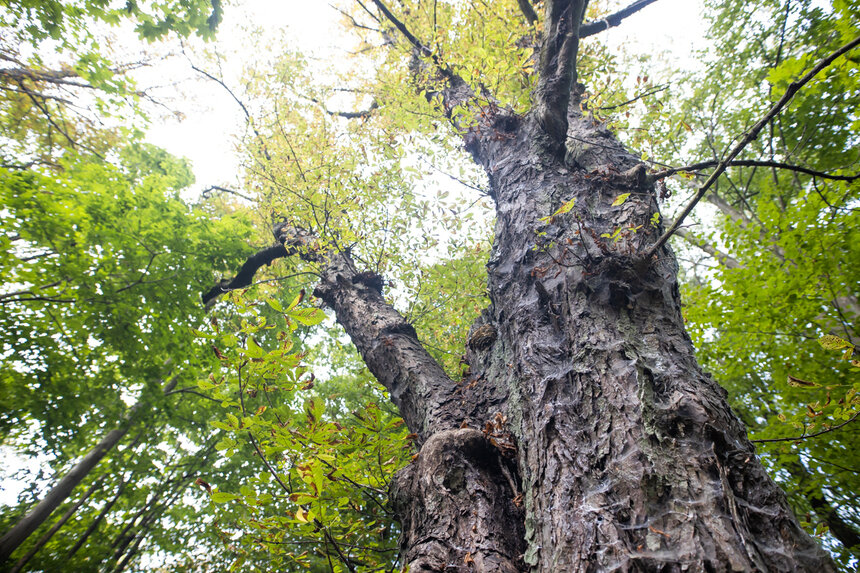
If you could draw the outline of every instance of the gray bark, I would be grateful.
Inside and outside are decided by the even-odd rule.
[[[583,142],[574,155],[554,152],[537,117],[509,118],[503,138],[490,127],[470,133],[470,150],[487,171],[497,208],[495,240],[487,268],[491,304],[472,329],[467,356],[471,378],[455,384],[422,348],[412,327],[381,297],[381,277],[357,271],[347,253],[329,256],[316,294],[332,307],[373,374],[385,385],[422,446],[417,461],[399,473],[392,483],[392,502],[402,522],[403,560],[415,571],[835,571],[829,556],[801,529],[781,491],[766,474],[743,427],[728,406],[725,391],[699,369],[681,316],[676,260],[667,246],[650,260],[641,256],[664,230],[649,224],[658,209],[655,191],[643,176],[644,170],[606,129],[572,111],[568,117],[568,139]],[[571,199],[577,199],[572,212],[541,221]],[[611,204],[622,193],[632,194],[621,206]]]
[[[487,173],[498,216],[491,257],[487,265],[490,305],[472,328],[466,354],[470,377],[455,384],[422,347],[413,329],[381,296],[382,278],[356,269],[348,253],[327,254],[316,294],[331,306],[372,372],[388,390],[421,447],[417,460],[393,478],[391,499],[402,524],[401,549],[409,571],[535,571],[836,571],[828,555],[801,529],[782,492],[766,474],[743,427],[730,410],[724,390],[700,370],[681,318],[676,259],[667,245],[646,256],[664,229],[651,224],[659,207],[644,167],[603,127],[580,115],[574,63],[586,0],[547,0],[534,111],[521,117],[489,105],[478,125],[460,126],[466,148]],[[438,69],[444,113],[465,96],[462,80],[423,50],[424,46],[379,0],[373,2],[415,48],[417,58]],[[576,200],[570,213],[552,217],[560,205]],[[630,199],[615,207],[612,201],[627,192]]]

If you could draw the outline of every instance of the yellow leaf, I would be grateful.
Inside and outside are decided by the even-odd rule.
[[[619,206],[623,204],[629,198],[630,194],[631,193],[626,193],[618,196],[611,205],[612,206]]]

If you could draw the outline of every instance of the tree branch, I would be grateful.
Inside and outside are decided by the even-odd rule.
[[[252,117],[244,103],[226,84],[222,79],[216,77],[202,69],[195,66],[186,54],[186,57],[192,69],[208,79],[220,85],[236,102],[242,110],[250,127],[261,144],[262,151],[267,161],[271,161],[271,157],[265,144],[265,141],[254,125]]]
[[[711,243],[693,235],[683,228],[678,228],[675,233],[689,243],[697,247],[717,260],[721,264],[730,269],[742,268],[743,266],[735,259],[714,247]]]
[[[278,258],[282,258],[295,253],[295,249],[286,248],[283,244],[278,244],[263,249],[248,258],[242,266],[234,278],[229,280],[223,280],[202,295],[203,304],[208,306],[220,295],[227,292],[247,287],[252,284],[254,276],[259,268],[265,265],[269,265]]]
[[[589,0],[546,0],[544,31],[540,56],[538,81],[535,91],[535,101],[534,108],[538,122],[556,147],[563,148],[568,128],[567,116],[571,92],[576,80],[576,61],[579,39],[579,29]]]
[[[534,24],[538,21],[538,16],[534,9],[531,5],[530,0],[518,0],[518,4],[524,16],[529,24]]]
[[[659,238],[645,254],[646,259],[652,258],[656,253],[677,230],[689,214],[738,154],[751,142],[756,139],[761,130],[776,116],[777,116],[799,90],[840,56],[860,45],[860,35],[851,41],[824,58],[807,73],[799,79],[791,83],[781,99],[743,136],[741,140],[729,153],[726,158],[721,160],[714,171],[677,218],[670,228]]]
[[[369,370],[386,388],[411,432],[417,434],[421,443],[434,433],[458,427],[466,417],[463,395],[456,392],[457,386],[421,344],[413,326],[382,297],[383,278],[373,272],[358,272],[349,253],[331,251],[323,253],[307,247],[314,238],[302,230],[279,224],[273,231],[281,244],[260,251],[246,260],[236,277],[230,281],[222,281],[203,296],[204,302],[209,302],[225,291],[250,285],[257,268],[274,259],[298,254],[321,265],[320,282],[313,293],[334,310],[337,320],[344,328],[363,358]]]
[[[211,185],[205,189],[201,192],[201,196],[208,199],[211,195],[213,191],[231,194],[245,200],[250,202],[254,202],[254,199],[240,192],[220,186],[215,185]]]
[[[790,442],[799,441],[819,436],[831,432],[835,431],[855,421],[860,416],[860,412],[857,412],[848,420],[840,424],[812,434],[803,434],[799,436],[786,438],[762,439],[749,440],[753,443],[763,443]]]
[[[852,175],[834,175],[804,167],[775,161],[749,160],[735,160],[727,163],[726,167],[763,167],[781,169],[800,173],[824,179],[840,181],[852,181],[860,179],[860,173]],[[717,161],[713,160],[696,163],[682,167],[666,169],[649,175],[649,181],[656,181],[671,176],[680,172],[689,172],[716,167],[721,163]]]
[[[412,34],[402,21],[397,18],[387,7],[381,0],[372,0],[385,17],[409,42],[419,53],[422,57],[430,57],[437,66],[439,65],[439,60],[432,50],[420,41],[417,37]]]
[[[610,106],[602,106],[596,109],[601,111],[608,110],[616,109],[630,104],[635,102],[641,99],[660,92],[665,90],[669,87],[665,85],[663,86],[658,86],[651,90],[642,93],[622,103]]]
[[[625,8],[608,16],[602,20],[581,24],[579,35],[580,39],[599,33],[608,29],[619,25],[624,20],[657,0],[638,0]]]

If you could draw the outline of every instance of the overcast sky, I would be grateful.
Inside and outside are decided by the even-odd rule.
[[[147,138],[153,143],[192,161],[197,180],[197,190],[210,185],[237,185],[238,164],[234,151],[235,135],[243,130],[244,117],[240,108],[225,91],[210,83],[185,81],[179,99],[174,93],[171,105],[185,115],[184,121],[168,120],[154,122]],[[341,16],[326,2],[315,0],[242,0],[226,8],[218,40],[219,52],[237,54],[225,62],[225,77],[239,73],[244,52],[251,59],[259,55],[242,51],[247,44],[247,25],[262,26],[272,39],[283,33],[294,46],[300,46],[321,56],[337,54],[343,33],[340,27]],[[701,18],[701,0],[659,0],[621,23],[619,27],[603,32],[601,40],[630,53],[668,52],[677,65],[690,65],[693,50],[705,46],[701,39],[705,28]],[[192,78],[195,73],[178,57],[172,72],[179,78]],[[279,44],[273,41],[276,50]]]

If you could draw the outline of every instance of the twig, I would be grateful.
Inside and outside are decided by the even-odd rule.
[[[763,443],[786,442],[790,442],[799,441],[819,436],[839,429],[851,423],[860,416],[860,412],[856,412],[850,419],[840,424],[812,434],[803,434],[800,436],[785,438],[761,439],[751,440],[752,443]]]
[[[735,160],[727,163],[726,167],[767,167],[792,171],[824,179],[840,181],[852,181],[860,179],[860,173],[852,175],[834,175],[804,167],[775,161],[747,160]],[[649,180],[654,181],[674,175],[680,172],[685,172],[696,171],[715,167],[719,165],[718,161],[711,160],[697,163],[682,167],[672,168],[657,172],[649,175]]]
[[[653,89],[649,91],[640,94],[622,103],[610,106],[602,106],[595,109],[602,111],[616,109],[630,104],[635,102],[641,99],[668,89],[668,86],[658,86]]]
[[[756,139],[761,130],[782,110],[800,89],[840,56],[860,45],[860,35],[823,59],[806,74],[799,79],[791,83],[782,98],[766,113],[764,117],[751,128],[731,151],[726,158],[721,160],[714,171],[698,191],[690,202],[676,219],[672,226],[663,234],[645,254],[645,259],[650,259],[664,245],[711,187],[734,159],[749,143]]]
[[[218,84],[227,91],[230,96],[235,100],[242,110],[250,127],[260,142],[261,144],[263,153],[267,161],[271,161],[271,157],[265,144],[265,141],[254,125],[252,117],[244,103],[226,84],[223,80],[216,77],[195,65],[186,54],[186,57],[192,69],[212,81]]]
[[[204,198],[208,198],[213,191],[217,191],[234,195],[240,198],[250,202],[254,202],[254,199],[237,191],[220,186],[216,185],[211,185],[201,192],[201,194]]]

